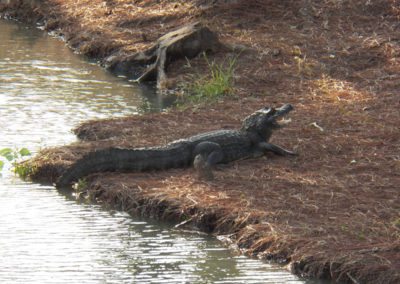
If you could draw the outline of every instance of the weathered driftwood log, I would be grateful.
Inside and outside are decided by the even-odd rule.
[[[220,46],[217,35],[210,30],[197,22],[180,28],[174,31],[170,32],[159,38],[155,44],[146,51],[133,54],[122,59],[115,56],[107,59],[105,64],[108,69],[117,73],[123,73],[128,74],[132,72],[134,74],[138,70],[143,69],[143,66],[147,66],[137,79],[137,82],[153,81],[156,80],[158,90],[164,86],[167,79],[166,72],[169,63],[180,58],[192,58],[203,52],[214,51]]]

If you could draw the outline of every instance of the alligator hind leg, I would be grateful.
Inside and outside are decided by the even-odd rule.
[[[197,177],[202,180],[213,180],[214,178],[214,176],[210,166],[207,165],[206,161],[202,155],[200,154],[199,154],[194,158],[193,165],[197,173]]]
[[[213,142],[209,142],[205,141],[207,142],[202,142],[198,144],[195,148],[194,153],[194,158],[193,165],[197,172],[198,177],[201,179],[211,180],[215,177],[212,172],[212,167],[216,164],[222,161],[223,157],[223,153],[221,148],[219,144]]]

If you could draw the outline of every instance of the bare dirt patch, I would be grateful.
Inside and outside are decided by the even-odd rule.
[[[400,4],[398,0],[314,1],[218,1],[211,5],[206,1],[99,1],[50,0],[37,7],[35,15],[46,22],[46,29],[61,32],[72,47],[85,54],[102,60],[113,54],[125,55],[148,48],[157,38],[174,28],[193,21],[200,21],[218,34],[224,44],[242,48],[235,74],[235,95],[210,105],[186,110],[104,121],[93,121],[82,124],[75,132],[83,141],[67,147],[45,150],[31,162],[38,166],[35,179],[53,181],[64,168],[88,151],[111,145],[126,147],[157,145],[196,133],[216,129],[238,127],[243,117],[265,105],[293,104],[292,123],[273,136],[273,141],[290,149],[295,149],[300,155],[294,158],[269,157],[243,161],[218,167],[214,183],[204,183],[196,180],[191,169],[152,173],[92,175],[89,180],[89,196],[105,204],[111,204],[132,213],[164,219],[173,219],[218,234],[225,234],[249,254],[290,264],[294,272],[305,276],[334,279],[339,282],[370,283],[400,283],[400,129],[400,84]],[[183,62],[173,63],[167,72],[178,82],[190,82],[207,68],[204,58],[196,58],[188,65]],[[21,3],[13,8],[6,5],[0,6],[3,12],[16,17],[31,16]],[[226,53],[216,53],[211,58],[219,62],[225,61]]]

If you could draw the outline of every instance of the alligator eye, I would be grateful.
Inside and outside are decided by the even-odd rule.
[[[276,109],[274,108],[268,108],[266,112],[264,113],[267,114],[269,116],[274,115],[276,113]]]

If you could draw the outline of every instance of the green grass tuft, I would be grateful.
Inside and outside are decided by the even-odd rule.
[[[214,61],[210,62],[205,54],[204,57],[208,66],[209,72],[208,74],[195,81],[193,84],[188,87],[189,96],[184,98],[185,102],[196,104],[215,101],[224,96],[232,94],[233,90],[234,74],[237,57],[229,58],[222,63],[218,64]]]

